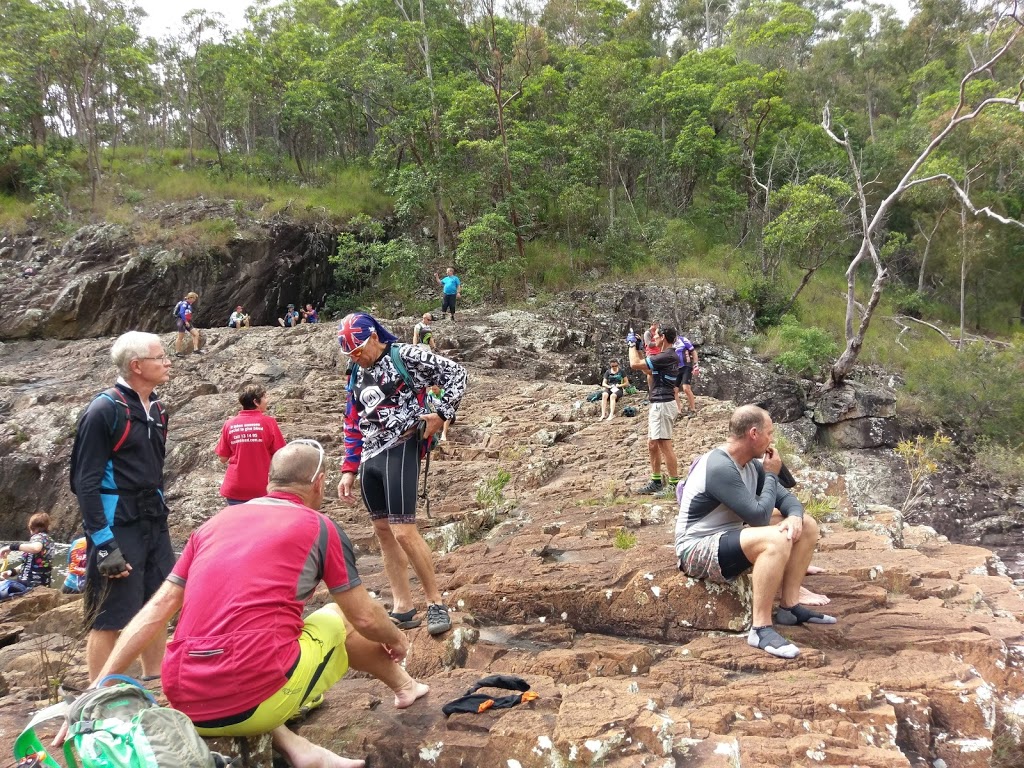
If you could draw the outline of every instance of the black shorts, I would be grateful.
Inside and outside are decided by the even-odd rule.
[[[733,580],[753,566],[744,554],[740,543],[741,529],[727,531],[720,539],[719,543],[718,558],[723,577],[729,580]]]
[[[100,574],[97,567],[96,548],[90,540],[87,544],[85,603],[86,627],[98,630],[122,630],[153,594],[157,591],[171,571],[176,561],[166,521],[141,521],[133,524],[111,527],[124,559],[133,568],[126,578],[110,579]]]
[[[691,383],[692,379],[692,366],[685,366],[680,368],[676,386],[680,388]]]
[[[450,311],[454,317],[456,305],[456,294],[444,294],[442,302],[442,313]]]
[[[372,520],[385,519],[392,524],[415,524],[415,519],[420,458],[420,441],[415,435],[369,459],[361,465],[359,472],[361,495]]]

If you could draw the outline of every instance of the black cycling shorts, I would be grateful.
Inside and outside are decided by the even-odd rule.
[[[387,449],[362,463],[359,471],[361,495],[372,520],[387,519],[390,524],[415,524],[418,479],[420,460],[419,440],[415,435]]]
[[[731,581],[750,569],[753,565],[744,554],[740,543],[741,529],[727,531],[719,540],[718,561],[724,578]]]
[[[692,380],[692,366],[685,366],[680,368],[676,386],[679,387],[690,384]]]

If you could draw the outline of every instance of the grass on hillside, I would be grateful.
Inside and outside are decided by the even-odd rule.
[[[292,168],[262,169],[256,159],[230,158],[231,175],[221,173],[214,153],[208,150],[195,152],[193,164],[186,149],[148,150],[137,147],[123,147],[114,152],[104,150],[102,161],[103,178],[94,204],[88,184],[83,153],[75,152],[66,156],[66,162],[77,171],[80,181],[68,196],[71,209],[67,218],[50,221],[57,231],[70,231],[84,221],[106,221],[128,225],[138,221],[137,209],[200,199],[236,201],[235,212],[267,217],[283,212],[295,219],[305,221],[330,220],[342,223],[361,212],[378,218],[392,214],[392,200],[373,188],[370,170],[360,167],[317,169],[317,183],[297,183]],[[22,232],[32,218],[51,219],[36,201],[2,195],[0,199],[0,230]],[[251,162],[250,172],[239,166],[243,162]],[[290,180],[269,181],[275,176]]]

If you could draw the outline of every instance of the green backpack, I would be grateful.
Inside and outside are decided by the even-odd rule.
[[[14,758],[21,764],[60,768],[41,745],[34,729],[40,722],[62,716],[68,721],[68,734],[63,751],[69,768],[210,768],[227,765],[222,756],[211,753],[185,713],[157,704],[152,694],[131,678],[112,674],[71,703],[62,703],[39,712],[15,741]],[[113,686],[103,687],[111,678],[126,681]]]

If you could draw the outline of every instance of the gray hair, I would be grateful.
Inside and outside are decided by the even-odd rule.
[[[309,444],[292,442],[279,450],[272,457],[269,474],[269,489],[284,487],[310,487],[314,484],[310,479],[320,463],[320,454],[316,447]]]
[[[160,337],[154,334],[138,331],[129,331],[118,337],[111,350],[111,358],[120,375],[127,376],[131,374],[130,363],[134,360],[148,356],[152,344],[162,344]]]

